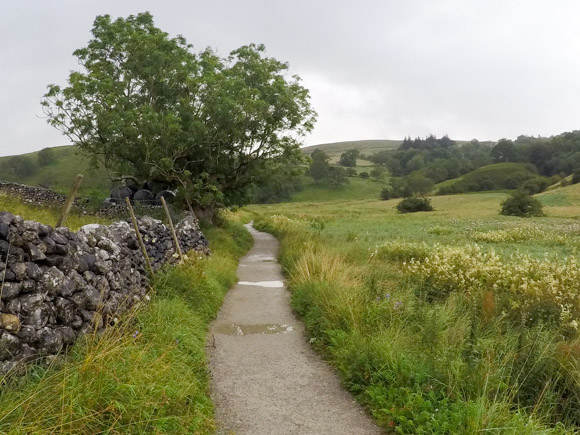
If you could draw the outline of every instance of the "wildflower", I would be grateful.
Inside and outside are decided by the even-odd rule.
[[[135,338],[139,335],[139,331],[135,331],[132,335],[133,338]]]
[[[403,302],[397,301],[394,304],[394,308],[397,309],[401,308],[403,304],[401,303]]]
[[[386,294],[385,297],[388,301],[391,297],[391,295],[390,294]]]

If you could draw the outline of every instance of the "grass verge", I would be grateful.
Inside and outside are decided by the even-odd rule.
[[[99,433],[122,434],[163,433],[180,434],[205,434],[214,432],[213,407],[208,395],[208,373],[206,365],[205,345],[208,324],[217,312],[228,289],[235,283],[238,258],[251,247],[252,237],[238,224],[228,224],[223,228],[209,228],[204,231],[210,242],[213,254],[207,258],[192,257],[179,266],[166,268],[156,276],[150,302],[145,303],[100,335],[88,335],[70,349],[64,360],[55,362],[51,367],[32,366],[27,375],[18,379],[4,379],[0,394],[0,433],[13,434],[33,433],[38,434],[94,434]]]
[[[369,411],[379,424],[391,432],[409,434],[447,433],[495,433],[540,434],[577,433],[580,422],[580,340],[566,309],[560,308],[558,295],[576,292],[575,288],[552,281],[557,293],[548,293],[539,287],[540,282],[517,256],[514,264],[486,250],[485,261],[471,261],[463,241],[472,237],[472,230],[449,237],[454,228],[449,221],[428,233],[429,241],[441,238],[455,248],[405,241],[412,239],[418,223],[433,225],[438,219],[436,214],[411,219],[383,214],[372,218],[368,215],[341,217],[349,205],[334,208],[318,207],[308,216],[278,214],[256,219],[256,227],[275,234],[281,241],[280,261],[287,273],[294,311],[302,316],[313,344],[339,372],[345,385]],[[357,224],[371,229],[375,224],[377,233],[389,231],[403,239],[375,246],[352,230]],[[511,281],[529,279],[530,291],[545,299],[535,303]],[[526,243],[545,244],[544,232],[537,231],[537,235],[526,233]],[[553,260],[527,259],[547,267],[561,267],[559,258],[554,255]],[[489,242],[501,246],[506,238],[503,233]],[[483,219],[478,229],[497,224]],[[315,218],[325,219],[326,225],[313,225]]]

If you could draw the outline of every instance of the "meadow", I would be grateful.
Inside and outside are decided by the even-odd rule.
[[[345,385],[389,433],[574,433],[580,429],[580,341],[578,337],[580,288],[580,222],[576,221],[579,188],[571,186],[539,195],[548,217],[529,219],[499,216],[499,202],[508,195],[497,192],[432,197],[434,212],[399,215],[394,208],[398,200],[380,201],[372,199],[360,200],[304,201],[273,205],[246,207],[242,214],[255,217],[257,227],[275,234],[282,241],[280,259],[287,274],[294,309],[305,321],[311,342],[339,372]]]

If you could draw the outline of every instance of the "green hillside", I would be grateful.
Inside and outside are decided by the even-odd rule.
[[[16,156],[0,157],[0,180],[20,183],[32,186],[40,186],[67,193],[77,174],[82,173],[84,177],[80,191],[84,191],[100,189],[107,191],[111,188],[111,182],[104,170],[95,168],[90,159],[78,153],[75,145],[52,147],[53,161],[45,165],[39,164],[39,151]],[[14,157],[27,159],[31,165],[29,169],[18,174],[14,171],[13,164]]]
[[[457,178],[440,183],[435,187],[442,193],[459,193],[468,191],[489,190],[514,188],[510,186],[510,180],[526,180],[531,178],[538,177],[538,175],[529,164],[521,163],[499,163],[481,167],[476,170]]]
[[[565,217],[569,217],[577,219],[580,217],[580,184],[576,184],[562,187],[541,193],[535,196],[546,206],[549,207],[550,215]]]
[[[303,189],[292,196],[292,202],[314,202],[321,201],[325,202],[340,201],[363,200],[377,200],[381,191],[385,184],[384,182],[370,179],[363,179],[356,177],[348,177],[349,183],[339,187],[335,187],[328,184],[315,183],[310,177],[305,177],[303,183]]]

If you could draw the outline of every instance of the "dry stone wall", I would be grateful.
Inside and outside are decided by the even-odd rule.
[[[58,354],[81,334],[94,330],[99,330],[114,322],[117,317],[146,296],[148,281],[144,261],[133,226],[124,221],[107,226],[94,224],[85,226],[75,233],[63,227],[54,229],[47,225],[25,220],[8,212],[0,212],[0,279],[0,354],[0,374],[7,373],[19,365],[36,358]],[[141,217],[138,225],[154,269],[159,269],[163,264],[177,260],[170,231],[164,224],[149,217]],[[190,216],[176,224],[178,240],[183,251],[209,252],[208,243],[194,218]]]
[[[66,196],[55,192],[51,190],[39,187],[34,187],[16,183],[3,181],[0,180],[0,192],[8,196],[17,197],[27,203],[31,204],[44,206],[45,205],[63,205],[66,199]]]

